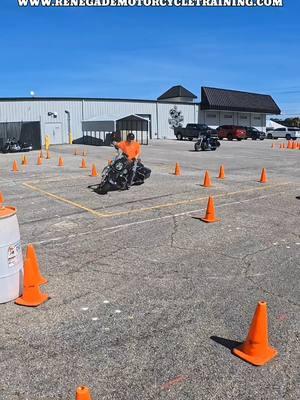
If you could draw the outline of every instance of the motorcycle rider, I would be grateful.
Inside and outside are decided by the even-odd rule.
[[[126,139],[126,141],[116,142],[114,140],[113,144],[115,147],[119,149],[128,156],[128,160],[133,161],[137,160],[139,157],[141,153],[141,146],[136,140],[135,142],[135,137],[133,133],[128,133]]]
[[[132,166],[132,168],[129,175],[127,183],[127,189],[130,187],[133,181],[136,172],[137,162],[141,154],[141,146],[136,140],[135,142],[135,137],[133,133],[131,133],[131,132],[127,134],[126,141],[117,142],[113,141],[113,145],[127,155],[128,159],[128,160]]]

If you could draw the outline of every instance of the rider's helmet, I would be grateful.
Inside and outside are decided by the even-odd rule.
[[[133,141],[135,138],[134,134],[132,133],[128,133],[127,136],[127,141]]]

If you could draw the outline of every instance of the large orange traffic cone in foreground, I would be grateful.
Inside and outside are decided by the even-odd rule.
[[[193,218],[198,219],[199,219],[204,222],[209,223],[219,222],[222,219],[216,218],[215,213],[214,199],[211,195],[208,200],[208,202],[205,216],[204,217],[196,216],[192,216]]]
[[[98,175],[97,169],[95,164],[92,165],[92,169],[91,176],[93,177],[97,177]]]
[[[0,194],[0,208],[4,202],[4,197],[1,191]]]
[[[175,168],[175,173],[174,171],[175,176],[180,176],[181,174],[181,169],[179,163],[176,163]]]
[[[262,183],[267,183],[267,177],[266,170],[264,167],[262,170],[261,177],[259,182]]]
[[[87,168],[86,160],[83,158],[82,161],[80,168]]]
[[[92,400],[92,398],[90,392],[88,388],[84,386],[80,386],[82,387],[78,387],[76,391],[76,400]]]
[[[37,162],[37,165],[42,165],[42,159],[39,155]]]
[[[13,165],[12,171],[15,172],[19,172],[19,169],[18,164],[16,160],[14,160]]]
[[[48,280],[44,277],[41,274],[38,260],[34,247],[32,244],[27,245],[26,258],[30,258],[32,260],[31,269],[32,273],[35,278],[35,281],[37,285],[42,285],[48,283]]]
[[[205,187],[211,187],[212,185],[211,179],[209,174],[207,170],[205,173],[204,181],[202,186]]]
[[[292,149],[292,144],[290,139],[288,142],[287,149]]]
[[[15,303],[19,305],[32,307],[36,307],[46,302],[49,298],[48,294],[43,294],[40,290],[39,286],[36,282],[36,277],[34,271],[34,267],[32,269],[33,261],[30,257],[26,257],[24,265],[24,285],[23,292],[22,296],[16,299]]]
[[[295,150],[298,148],[297,142],[295,141],[293,141],[292,145],[292,149]]]
[[[64,165],[64,161],[62,157],[60,155],[59,160],[58,166],[60,167],[63,167]]]
[[[237,356],[246,361],[254,365],[259,366],[264,365],[272,359],[278,354],[277,350],[269,346],[268,337],[268,327],[267,302],[259,302],[254,315],[247,338],[243,344],[237,348],[233,349],[233,353]]]
[[[225,172],[224,167],[222,164],[220,167],[218,179],[225,179]]]

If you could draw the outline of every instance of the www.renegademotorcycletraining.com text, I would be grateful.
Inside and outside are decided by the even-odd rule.
[[[262,7],[284,7],[284,0],[17,0],[19,6],[22,7]]]

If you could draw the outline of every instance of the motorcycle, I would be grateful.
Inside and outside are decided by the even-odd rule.
[[[220,143],[217,137],[209,136],[201,135],[203,136],[200,136],[194,146],[195,151],[215,151],[219,146],[220,148]]]
[[[98,194],[107,194],[108,191],[123,190],[127,190],[133,185],[140,185],[144,183],[144,180],[150,178],[151,170],[147,168],[138,160],[134,161],[133,163],[129,161],[127,155],[119,151],[117,155],[112,162],[103,169],[102,174],[102,178],[100,184],[88,186],[91,188]]]
[[[18,141],[14,138],[10,139],[9,137],[6,142],[2,148],[2,152],[5,153],[11,153],[24,152],[28,152],[32,150],[33,148],[31,144],[23,143],[19,141]]]

